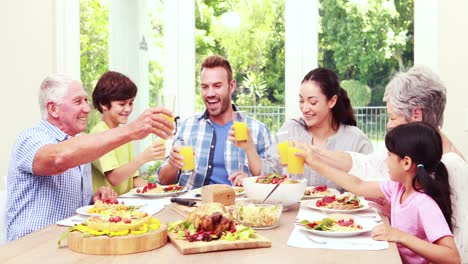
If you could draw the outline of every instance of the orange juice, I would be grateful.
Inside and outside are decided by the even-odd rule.
[[[234,127],[235,137],[236,141],[247,141],[248,137],[248,133],[247,124],[246,122],[240,122],[234,121]]]
[[[181,170],[186,171],[194,170],[195,166],[194,165],[194,151],[193,146],[181,146],[180,149],[180,153],[184,158],[183,163],[184,161],[184,164],[181,169]]]
[[[304,159],[295,155],[296,152],[303,152],[303,150],[296,147],[289,147],[288,150],[288,170],[289,174],[303,174],[304,172]]]
[[[284,141],[277,144],[279,156],[280,156],[280,164],[284,166],[288,164],[288,141]]]
[[[163,117],[172,122],[174,122],[174,117],[169,116],[165,114],[161,114]]]

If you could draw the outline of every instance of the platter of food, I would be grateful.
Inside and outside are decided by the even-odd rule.
[[[340,193],[337,189],[331,188],[330,188],[326,185],[321,185],[317,186],[309,186],[305,189],[303,198],[301,199],[308,199],[321,198],[326,196],[339,195]]]
[[[360,211],[365,210],[370,208],[366,200],[358,197],[351,193],[347,192],[337,195],[327,196],[318,199],[314,199],[310,201],[307,205],[308,207],[313,209],[320,210],[327,213],[334,213],[347,212],[347,213]]]
[[[132,189],[131,192],[133,194],[145,197],[159,198],[171,196],[175,196],[180,194],[186,192],[186,187],[175,184],[171,185],[159,185],[151,183],[148,183],[146,186],[138,188]]]
[[[119,210],[121,211],[109,211],[109,214],[104,214],[89,217],[84,223],[77,224],[71,227],[67,232],[63,234],[59,241],[59,246],[63,240],[67,239],[68,248],[74,251],[87,254],[104,255],[111,255],[128,254],[146,251],[161,247],[167,243],[167,226],[160,223],[158,219],[152,217],[145,212],[131,210],[127,211]]]
[[[312,233],[316,235],[332,237],[347,237],[359,235],[363,233],[371,231],[377,224],[373,221],[369,220],[341,214],[337,214],[336,216],[331,215],[320,219],[312,220],[306,219],[302,220],[297,223],[304,231]]]
[[[271,246],[271,240],[256,233],[252,228],[236,223],[231,214],[221,203],[203,203],[188,215],[186,219],[173,222],[168,224],[168,234],[170,242],[183,254],[190,254],[235,249],[258,248]]]

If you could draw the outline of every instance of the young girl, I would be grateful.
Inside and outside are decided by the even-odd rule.
[[[138,176],[138,169],[147,162],[154,160],[160,160],[164,158],[165,152],[165,146],[163,142],[157,142],[149,146],[149,147],[136,157],[133,157],[132,143],[128,143],[119,147],[96,160],[92,162],[93,187],[96,189],[100,186],[105,185],[113,188],[118,195],[125,193],[136,187],[144,186],[146,182]],[[128,118],[133,109],[133,104],[137,91],[136,85],[126,76],[117,72],[110,71],[101,76],[97,83],[92,95],[93,103],[94,107],[102,114],[102,120],[92,128],[91,133],[102,132],[119,126],[128,122]]]
[[[460,257],[451,231],[453,226],[449,184],[447,171],[444,164],[440,161],[442,154],[442,142],[438,131],[425,123],[417,122],[398,126],[390,131],[384,140],[389,153],[387,160],[391,181],[383,182],[365,182],[356,177],[331,167],[320,161],[313,153],[310,146],[305,146],[305,154],[296,153],[296,155],[304,157],[308,165],[321,174],[335,182],[345,189],[358,195],[373,198],[385,198],[391,202],[391,218],[392,226],[384,224],[375,227],[372,233],[374,239],[396,242],[401,256],[404,263],[460,263]]]

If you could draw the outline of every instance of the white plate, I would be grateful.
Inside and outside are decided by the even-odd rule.
[[[141,188],[136,188],[131,190],[131,193],[137,195],[145,197],[160,198],[165,197],[174,196],[178,195],[187,191],[186,187],[178,191],[174,192],[155,193],[148,192],[144,193],[137,193],[136,190],[139,189],[143,189],[143,187],[139,187]]]
[[[246,193],[245,191],[245,187],[238,187],[234,186],[233,188],[234,188],[236,196],[238,196],[242,195]],[[236,190],[240,188],[243,188],[243,191],[239,192]]]
[[[360,202],[362,206],[362,207],[354,209],[334,209],[319,207],[316,206],[316,202],[322,199],[315,199],[311,200],[307,203],[307,207],[314,209],[319,210],[323,212],[330,213],[349,213],[356,212],[364,210],[371,208],[370,207],[365,199],[360,197]]]
[[[302,225],[299,225],[300,228],[305,231],[315,234],[315,235],[331,237],[347,237],[356,236],[361,234],[372,230],[378,223],[375,222],[367,219],[364,219],[356,217],[354,219],[355,223],[362,226],[361,230],[352,231],[338,232],[325,231],[312,229],[308,229]],[[311,220],[307,219],[307,220],[311,221],[320,220],[320,219]]]
[[[316,194],[306,195],[304,194],[302,199],[310,199],[321,198],[327,196],[337,195],[341,193],[336,189],[332,188],[327,188],[328,191],[329,189],[329,193],[325,194],[320,193]],[[307,189],[311,189],[315,187],[309,186],[311,187],[306,187],[306,188],[305,192]]]
[[[90,216],[100,216],[100,214],[96,213],[88,213],[88,210],[92,208],[94,206],[92,205],[89,205],[81,207],[77,209],[76,208],[76,213],[81,214],[79,215]],[[130,206],[139,206],[138,210],[139,210],[145,206],[145,204],[137,203],[130,202],[126,201],[125,205]]]
[[[76,208],[76,213],[77,213],[81,215],[88,216],[99,216],[99,214],[88,213],[88,210],[94,206],[92,205],[89,205],[81,207],[77,209]]]

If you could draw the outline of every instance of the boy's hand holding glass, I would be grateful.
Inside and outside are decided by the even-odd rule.
[[[161,160],[165,158],[166,150],[166,142],[165,140],[160,138],[155,138],[157,139],[154,139],[151,145],[145,149],[144,153],[150,158],[147,161]]]

